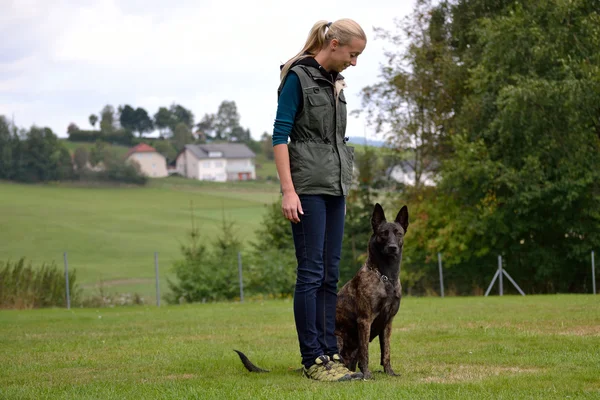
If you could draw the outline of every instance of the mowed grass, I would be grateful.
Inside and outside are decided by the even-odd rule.
[[[267,205],[276,200],[279,192],[278,184],[246,182],[224,184],[206,183],[180,178],[153,179],[146,187],[116,187],[104,186],[88,187],[65,184],[47,185],[25,185],[0,182],[0,261],[15,261],[23,256],[37,265],[54,261],[62,270],[63,266],[63,253],[67,252],[69,268],[77,270],[77,281],[87,290],[96,290],[96,283],[103,282],[105,290],[122,293],[136,292],[154,300],[154,252],[158,253],[162,292],[166,291],[166,278],[174,261],[181,258],[180,245],[186,242],[191,226],[191,205],[196,224],[204,241],[211,244],[220,232],[223,218],[233,223],[236,234],[246,245],[255,238],[255,231],[259,228]]]
[[[291,300],[151,307],[145,306],[99,309],[0,311],[0,398],[11,399],[300,399],[594,399],[600,398],[600,299],[591,295],[550,295],[522,297],[404,298],[394,325],[392,336],[392,365],[401,377],[392,377],[379,373],[379,346],[376,339],[370,346],[370,367],[375,372],[373,381],[322,383],[307,380],[294,371],[300,363]],[[232,349],[242,350],[258,365],[271,370],[268,374],[248,373]]]

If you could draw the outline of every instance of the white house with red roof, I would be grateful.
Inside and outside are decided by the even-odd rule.
[[[129,162],[134,162],[138,164],[143,175],[150,177],[164,177],[168,176],[166,158],[152,147],[144,143],[140,143],[129,150],[125,158]]]

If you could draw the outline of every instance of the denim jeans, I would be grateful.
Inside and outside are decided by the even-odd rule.
[[[294,314],[303,366],[309,368],[320,355],[332,355],[338,353],[337,342],[334,334],[339,268],[344,227],[345,209],[345,196],[309,195],[299,195],[304,214],[300,216],[300,223],[291,223],[298,266],[294,298]]]

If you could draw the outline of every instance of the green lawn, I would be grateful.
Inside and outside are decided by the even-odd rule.
[[[195,221],[205,241],[213,241],[220,228],[223,217],[234,222],[237,234],[246,243],[254,238],[256,229],[260,226],[266,205],[276,200],[279,192],[279,185],[254,182],[245,182],[224,184],[199,182],[181,178],[169,178],[158,180],[151,180],[147,187],[116,187],[104,186],[88,187],[65,184],[55,185],[24,185],[0,182],[0,261],[15,260],[23,256],[37,264],[54,261],[63,268],[63,251],[68,253],[69,268],[77,270],[79,283],[91,289],[98,281],[104,281],[105,286],[119,292],[138,292],[150,298],[154,295],[154,252],[158,252],[162,287],[166,289],[165,278],[174,260],[180,259],[180,247],[191,227],[190,204],[193,202]]]
[[[98,309],[0,311],[0,398],[7,399],[307,399],[600,399],[600,298],[589,295],[551,295],[519,297],[405,298],[395,322],[392,337],[392,365],[401,376],[392,378],[376,372],[372,381],[320,383],[307,380],[292,370],[300,366],[291,301],[204,304],[160,307],[145,306]],[[233,348],[244,351],[255,363],[272,371],[268,374],[252,374],[244,370]],[[380,371],[377,339],[370,347],[370,366],[373,371]]]

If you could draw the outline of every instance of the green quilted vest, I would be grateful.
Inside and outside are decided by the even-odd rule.
[[[298,65],[290,69],[298,75],[302,87],[303,103],[303,108],[296,116],[288,147],[292,180],[297,194],[347,195],[351,184],[353,167],[354,148],[345,144],[345,135],[347,118],[346,101],[343,90],[343,78],[339,77],[335,85],[324,77],[316,67],[303,65]]]

